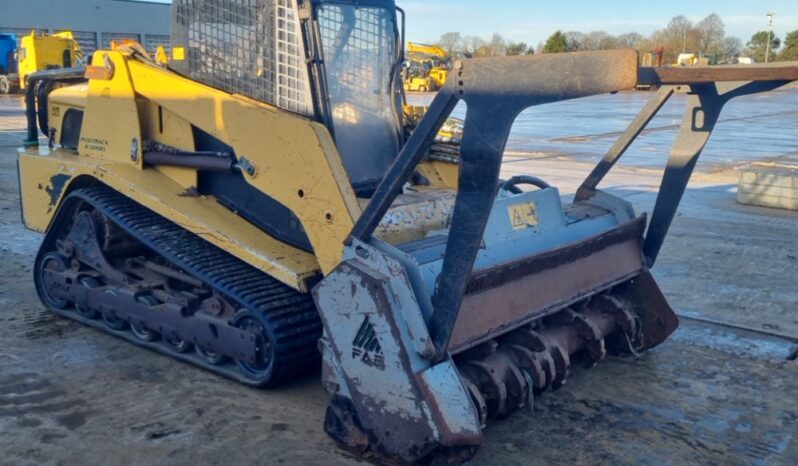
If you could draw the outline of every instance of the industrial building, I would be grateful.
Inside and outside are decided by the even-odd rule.
[[[159,45],[169,45],[170,11],[170,4],[135,0],[0,0],[0,34],[14,34],[18,41],[21,36],[30,34],[31,30],[53,33],[66,30],[73,32],[83,51],[89,53],[99,48],[108,48],[111,41],[125,38],[138,40],[149,50],[153,50]]]

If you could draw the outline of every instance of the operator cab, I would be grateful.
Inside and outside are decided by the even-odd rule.
[[[356,193],[360,196],[369,196],[399,152],[402,132],[401,113],[402,105],[399,78],[402,56],[395,11],[392,1],[358,5],[333,2],[321,2],[315,10],[320,31],[331,123],[338,150]]]
[[[401,68],[403,57],[396,6],[393,0],[341,1],[316,0],[296,3],[290,0],[261,0],[237,6],[237,13],[210,19],[203,15],[209,3],[192,0],[176,0],[172,40],[173,46],[188,49],[185,61],[174,61],[171,67],[191,78],[229,92],[241,94],[323,122],[333,135],[337,148],[354,190],[359,197],[369,197],[397,155],[402,143],[402,117]],[[229,53],[233,48],[242,50],[235,54]]]

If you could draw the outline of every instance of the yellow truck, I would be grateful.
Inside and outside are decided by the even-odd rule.
[[[43,70],[74,67],[82,57],[81,50],[71,31],[66,31],[53,34],[39,33],[32,30],[31,34],[22,38],[18,52],[19,88],[25,89],[27,76],[34,72]]]

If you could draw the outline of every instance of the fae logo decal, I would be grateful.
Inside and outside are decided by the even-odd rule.
[[[381,370],[385,370],[385,365],[383,353],[373,326],[368,316],[366,316],[352,343],[352,358],[359,360],[366,365]]]
[[[513,230],[521,230],[538,225],[539,221],[537,215],[535,205],[533,202],[525,202],[507,206],[508,217]]]

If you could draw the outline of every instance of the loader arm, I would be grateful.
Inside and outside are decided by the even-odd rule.
[[[407,47],[407,51],[409,54],[424,55],[432,57],[437,57],[442,59],[446,59],[449,55],[440,47],[432,45],[421,44],[412,42],[408,42]]]

